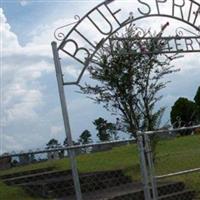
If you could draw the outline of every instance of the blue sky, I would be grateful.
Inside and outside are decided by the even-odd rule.
[[[93,4],[82,1],[8,1],[1,2],[1,17],[3,37],[2,65],[1,70],[2,74],[1,81],[2,96],[1,101],[2,105],[1,118],[1,152],[8,151],[42,147],[53,137],[57,139],[62,143],[65,137],[56,80],[51,49],[51,43],[54,39],[53,34],[55,29],[58,27],[74,21],[74,15],[78,13],[83,15]],[[78,96],[74,91],[78,89],[71,87],[67,89],[67,98],[69,106],[70,120],[72,124],[73,137],[75,141],[82,131],[88,128],[94,130],[92,126],[92,121],[98,116],[104,116],[105,114],[100,107],[98,108],[90,101],[79,94]],[[90,108],[95,107],[95,112],[89,113]],[[82,109],[82,114],[79,113]]]
[[[88,4],[87,1],[81,0],[83,1],[68,1],[64,0],[54,1],[55,0],[50,1],[24,0],[2,0],[2,7],[8,21],[11,26],[13,31],[17,34],[20,42],[23,45],[30,40],[32,35],[30,33],[36,29],[41,25],[48,25],[60,19],[66,19],[67,22],[69,18],[72,18],[76,14],[84,14],[87,10],[89,8],[99,2],[97,1],[93,1],[93,4]]]
[[[65,1],[67,0],[59,1],[7,0],[1,2],[0,11],[2,40],[1,65],[1,127],[0,138],[1,152],[16,150],[30,149],[44,146],[52,137],[56,138],[62,143],[65,137],[55,74],[51,49],[51,41],[55,40],[53,36],[54,30],[58,27],[74,21],[74,15],[78,14],[82,16],[88,11],[101,1]],[[200,82],[199,76],[200,72],[199,64],[200,60],[197,54],[189,54],[178,64],[185,67],[179,73],[168,78],[173,81],[163,92],[164,97],[160,104],[168,107],[164,118],[166,122],[169,117],[170,107],[179,96],[184,96],[192,99]],[[111,116],[98,105],[93,103],[82,95],[76,93],[77,88],[69,86],[66,90],[66,94],[73,137],[75,141],[84,129],[88,129],[92,132],[94,140],[96,133],[91,121],[100,116],[104,117],[110,121],[115,119]],[[68,76],[72,78],[76,72],[73,68],[67,68]],[[128,7],[128,4],[121,6]]]

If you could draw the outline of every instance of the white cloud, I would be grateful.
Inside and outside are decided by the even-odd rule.
[[[51,110],[46,110],[50,101],[54,101],[58,102],[58,96],[53,96],[50,92],[52,88],[48,87],[49,82],[45,82],[45,76],[47,77],[54,71],[51,44],[53,37],[52,30],[56,29],[59,26],[63,25],[64,21],[63,18],[48,26],[43,26],[36,28],[34,33],[32,33],[32,40],[24,46],[20,45],[17,35],[12,31],[12,27],[8,23],[2,9],[0,9],[1,30],[0,30],[2,38],[1,42],[2,52],[2,64],[1,69],[2,77],[0,86],[2,91],[3,96],[1,98],[2,102],[1,119],[1,124],[3,127],[1,134],[3,134],[3,143],[7,143],[9,144],[3,147],[5,151],[9,150],[13,145],[13,149],[26,149],[29,144],[24,140],[19,140],[18,134],[23,135],[26,128],[26,124],[30,127],[30,135],[26,138],[33,139],[33,133],[38,135],[42,134],[42,130],[44,131],[43,136],[34,138],[36,140],[35,144],[45,143],[45,139],[49,137],[57,136],[61,139],[63,134],[58,134],[63,131],[63,126],[53,125],[59,123],[53,118],[60,118],[57,116],[53,115],[49,118],[44,116],[51,112]],[[77,75],[77,71],[69,66],[68,71],[71,76]],[[56,81],[53,89],[57,92]],[[48,99],[49,94],[51,94],[51,99]],[[40,131],[38,127],[43,126]],[[16,146],[12,144],[16,141]],[[16,126],[15,130],[11,129]],[[61,113],[57,113],[57,115],[61,115]],[[18,130],[20,126],[23,127]],[[54,110],[54,107],[50,108]],[[17,145],[20,142],[20,145]],[[55,78],[54,74],[53,78]]]
[[[0,8],[0,20],[1,24],[0,28],[1,38],[0,45],[2,49],[3,52],[3,54],[5,49],[9,49],[7,50],[14,48],[12,49],[18,50],[20,48],[17,37],[12,31],[11,33],[11,28],[9,24],[8,25],[7,20],[3,12],[3,10],[4,9]]]
[[[21,6],[25,6],[29,4],[30,2],[30,0],[19,0]]]
[[[12,129],[14,123],[19,125],[17,127],[24,126],[24,123],[30,124],[31,133],[35,125],[35,124],[40,118],[39,109],[45,106],[44,97],[45,93],[45,87],[41,84],[40,78],[42,81],[43,76],[53,72],[51,49],[50,46],[41,45],[36,43],[28,44],[25,46],[20,46],[17,35],[12,31],[11,27],[8,23],[2,9],[0,7],[0,15],[1,27],[0,32],[2,39],[0,44],[2,48],[1,57],[2,61],[1,70],[1,85],[0,85],[2,93],[1,100],[1,124],[3,128],[1,132],[3,140],[4,146],[4,150],[16,150],[26,148],[26,141],[24,140],[20,142],[19,138],[17,136],[19,133],[17,130],[8,131],[7,129]],[[31,139],[31,134],[28,138]],[[40,138],[38,137],[38,143]],[[22,132],[19,134],[24,134]]]
[[[77,79],[81,72],[81,70],[76,68],[75,66],[69,65],[63,69],[63,73],[66,74],[64,73],[71,75],[72,77]]]
[[[34,140],[35,146],[44,144],[47,137],[59,137],[64,136],[64,131],[62,125],[61,111],[52,112],[52,110],[60,106],[57,91],[56,81],[54,89],[50,81],[45,82],[44,77],[47,76],[49,77],[54,70],[52,59],[51,41],[54,40],[53,31],[58,27],[74,21],[74,18],[64,19],[60,19],[52,23],[43,24],[36,27],[34,32],[30,33],[32,39],[25,46],[21,46],[16,35],[7,21],[2,9],[0,8],[1,32],[2,38],[1,45],[3,49],[2,55],[3,59],[3,65],[1,69],[3,76],[1,86],[3,90],[3,118],[0,123],[5,127],[12,127],[14,122],[19,128],[24,123],[28,124],[30,133],[25,140],[21,140],[16,134],[25,135],[25,132],[21,132],[14,130],[5,132],[9,134],[4,134],[4,141],[7,145],[4,150],[16,150],[26,148]],[[184,95],[191,96],[190,89],[199,84],[200,85],[198,74],[200,74],[198,67],[200,64],[200,59],[195,54],[191,54],[176,63],[177,66],[183,67],[180,73],[173,77],[173,82],[164,93],[168,93],[163,100],[163,104],[168,105],[174,101],[178,95],[185,91]],[[70,120],[72,117],[72,131],[77,138],[82,129],[82,125],[86,130],[97,115],[102,115],[101,109],[95,110],[95,106],[90,106],[91,101],[84,100],[79,96],[69,101]],[[120,15],[124,18],[131,11],[137,7],[133,6],[134,2],[129,3],[125,3],[121,1],[117,1],[116,6],[111,8],[114,10],[119,7],[124,8]],[[75,68],[71,62],[69,64],[66,56],[66,67],[63,71],[72,77],[76,77],[80,72],[80,68]],[[82,29],[82,33],[91,38],[91,40],[96,41],[97,37],[92,31],[88,31],[88,27],[85,23]],[[160,25],[166,22],[166,19],[160,20],[154,18],[154,29],[160,28]],[[48,98],[46,87],[51,92],[56,89],[56,96],[54,94]],[[25,0],[19,1],[23,7],[31,1]],[[46,108],[50,102],[54,100],[53,104]],[[171,25],[174,27],[179,24],[175,22]],[[66,31],[71,30],[69,26]],[[69,94],[71,99],[72,93]],[[99,23],[102,26],[101,20]]]
[[[18,142],[17,142],[15,137],[13,136],[8,135],[4,135],[3,138],[4,140],[4,144],[6,144],[6,151],[11,152],[14,150],[14,151],[18,151],[23,149],[23,145],[22,145]]]
[[[2,85],[1,85],[3,93],[3,104],[4,116],[8,124],[15,120],[25,119],[33,118],[37,116],[35,109],[43,103],[42,87],[37,85],[37,81],[43,74],[52,72],[53,70],[51,63],[47,59],[51,59],[51,55],[47,49],[42,46],[36,44],[28,45],[24,47],[20,46],[16,34],[11,31],[11,28],[7,21],[2,9],[0,9],[0,17],[2,24],[1,32],[2,36],[2,59],[3,65],[1,66],[2,76]]]
[[[63,126],[54,125],[56,126],[51,126],[50,130],[51,134],[51,137],[56,137],[57,138],[59,134],[64,133]]]
[[[6,108],[7,108],[5,112],[7,122],[10,124],[14,121],[16,122],[17,121],[25,120],[38,119],[38,115],[35,109],[37,108],[43,103],[42,98],[42,94],[39,90],[35,90],[33,89],[28,91],[24,90],[24,92],[23,93],[17,92],[14,91],[12,94],[12,100],[10,104],[6,104],[10,106],[8,107],[7,105]],[[15,101],[15,103],[12,102]]]

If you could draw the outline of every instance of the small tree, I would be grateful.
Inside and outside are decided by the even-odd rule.
[[[79,142],[82,144],[87,144],[91,142],[92,142],[91,135],[90,131],[86,130],[84,130],[81,134],[79,138]]]
[[[110,126],[108,122],[106,122],[108,121],[104,119],[100,117],[93,122],[93,123],[96,127],[97,132],[98,130],[97,136],[99,139],[99,140],[103,142],[104,141],[109,141],[111,136],[110,135],[109,130],[109,126]]]
[[[54,159],[60,157],[58,158],[62,158],[64,155],[64,151],[62,150],[60,151],[56,151],[48,152],[48,159]],[[61,147],[61,146],[58,141],[59,140],[57,140],[53,138],[46,144],[46,149],[52,149]]]
[[[92,79],[96,81],[94,85],[85,83],[85,86],[80,86],[83,93],[89,95],[95,102],[103,104],[106,109],[119,116],[123,125],[122,129],[132,134],[132,136],[137,137],[136,132],[139,130],[153,130],[157,128],[165,108],[161,108],[155,111],[155,104],[163,97],[158,94],[165,87],[168,82],[163,81],[163,77],[176,71],[171,65],[171,61],[175,59],[175,55],[171,56],[165,55],[161,56],[158,52],[166,46],[160,38],[162,36],[163,32],[170,23],[166,23],[161,29],[161,31],[151,39],[145,41],[141,41],[134,26],[132,24],[126,28],[125,33],[121,36],[123,39],[111,45],[106,45],[101,48],[98,54],[89,68],[89,72]],[[100,125],[96,124],[101,140],[109,140],[109,135],[107,134],[103,125],[104,121],[100,120]]]
[[[46,145],[47,147],[46,146],[47,149],[56,148],[60,146],[61,145],[57,142],[59,141],[57,140],[53,138],[50,140],[49,141]]]
[[[79,141],[79,143],[84,145],[85,144],[91,143],[92,142],[91,135],[90,131],[86,130],[84,130],[79,137],[78,143]],[[91,149],[86,147],[84,148],[82,148],[81,151],[85,153],[89,151],[87,150]]]
[[[194,98],[195,103],[197,107],[198,113],[198,123],[200,123],[200,85],[197,90],[196,94]]]
[[[200,85],[197,90],[196,94],[194,98],[194,100],[196,104],[196,105],[200,107]]]
[[[110,136],[113,140],[118,140],[119,138],[117,129],[116,124],[110,123],[111,122],[107,123],[107,130]]]

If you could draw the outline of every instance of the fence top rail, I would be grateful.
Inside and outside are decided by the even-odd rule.
[[[86,148],[90,147],[107,145],[112,144],[124,144],[130,142],[136,142],[137,140],[136,138],[132,138],[130,139],[120,140],[106,141],[108,142],[95,143],[76,145],[68,146],[64,146],[57,148],[46,149],[42,149],[34,151],[30,151],[18,153],[13,153],[2,155],[1,154],[0,159],[8,157],[13,157],[22,155],[33,154],[38,154],[52,152],[64,150],[71,150],[75,149]],[[147,131],[141,132],[143,131],[138,131],[138,136],[141,135],[148,134],[146,135],[156,134],[160,134],[168,132],[173,133],[171,132],[176,132],[185,130],[189,130],[196,129],[200,128],[200,124],[198,125],[188,127],[184,127],[172,129],[166,129],[151,131]]]
[[[184,175],[190,173],[199,172],[200,174],[200,168],[194,168],[196,169],[191,169],[178,172],[172,173],[167,174],[163,175],[156,176],[156,179],[161,179],[175,176]]]
[[[13,157],[22,155],[35,154],[47,153],[52,152],[64,150],[73,150],[83,148],[87,148],[97,146],[102,146],[112,144],[125,144],[131,142],[136,142],[136,139],[134,138],[130,139],[122,140],[106,141],[108,142],[94,143],[93,143],[81,145],[75,145],[67,146],[63,146],[58,148],[44,149],[33,151],[29,151],[21,153],[17,153],[2,155],[1,154],[0,159],[9,157]]]
[[[200,124],[198,125],[196,125],[187,127],[183,127],[171,129],[164,129],[152,131],[138,131],[137,135],[141,135],[148,134],[146,135],[156,134],[160,134],[168,132],[173,133],[171,132],[175,132],[187,130],[191,130],[200,128]]]

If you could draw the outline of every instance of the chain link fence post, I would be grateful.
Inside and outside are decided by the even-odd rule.
[[[145,200],[158,200],[158,197],[157,186],[154,171],[154,166],[152,153],[149,135],[145,134],[141,132],[138,132],[137,134],[139,154],[140,159],[140,163],[142,179],[143,186],[144,190],[144,194]]]
[[[151,200],[151,193],[149,185],[148,175],[148,171],[147,166],[145,155],[145,149],[144,140],[142,132],[138,131],[137,134],[137,141],[139,153],[140,165],[141,170],[142,182],[144,190],[144,196],[145,200]]]
[[[145,148],[147,161],[148,173],[149,181],[151,186],[152,192],[152,199],[154,200],[158,200],[157,181],[156,183],[155,173],[153,157],[151,144],[151,140],[149,135],[148,134],[144,134],[143,136],[144,138]]]

